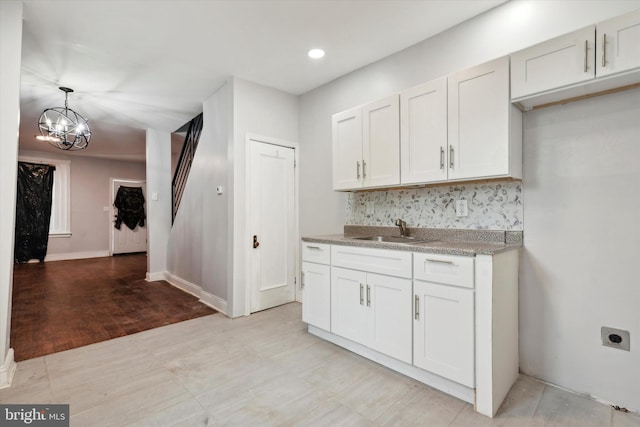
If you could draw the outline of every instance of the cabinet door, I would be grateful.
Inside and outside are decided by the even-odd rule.
[[[401,127],[401,184],[407,184],[445,181],[447,177],[447,82],[446,77],[403,91],[400,95]]]
[[[595,26],[592,26],[552,39],[526,49],[511,54],[511,95],[514,100],[530,95],[590,80],[595,77],[594,56],[594,46]]]
[[[331,329],[332,333],[362,344],[366,345],[367,337],[367,330],[366,326],[367,318],[367,308],[365,302],[366,273],[360,271],[345,269],[337,267],[331,267]]]
[[[418,311],[414,315],[414,365],[469,387],[475,387],[474,358],[474,291],[455,287],[418,281],[414,281],[414,303]]]
[[[333,186],[334,190],[342,190],[358,188],[362,187],[362,131],[361,108],[359,107],[333,115],[332,120],[332,134],[333,144],[332,148],[333,162]]]
[[[363,187],[375,187],[395,185],[400,184],[400,150],[399,107],[398,95],[394,95],[362,107],[363,123],[363,154],[362,175],[364,180]]]
[[[509,57],[505,57],[451,75],[448,79],[448,100],[449,166],[448,175],[449,179],[462,179],[504,176],[509,175],[510,123],[509,77]]]
[[[318,264],[307,262],[302,262],[302,289],[303,293],[302,298],[302,320],[306,323],[328,331],[331,327],[330,316],[331,312],[330,289],[330,285],[331,273],[329,265]]]
[[[632,12],[597,24],[596,51],[596,76],[600,77],[630,70],[640,67],[640,10]]]
[[[368,273],[366,288],[366,304],[368,308],[369,328],[368,347],[409,364],[412,362],[412,287],[411,280]]]

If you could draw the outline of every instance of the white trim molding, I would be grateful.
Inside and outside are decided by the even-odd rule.
[[[227,301],[224,300],[206,291],[202,290],[201,292],[202,294],[200,298],[200,302],[210,307],[227,316]]]
[[[159,280],[164,280],[173,286],[198,298],[200,302],[210,307],[227,316],[227,301],[224,300],[204,290],[199,286],[183,279],[168,272],[164,272],[164,278]]]
[[[154,281],[160,281],[165,280],[169,281],[166,278],[166,272],[147,272],[146,275],[145,280],[149,282]]]
[[[11,347],[9,349],[3,365],[0,365],[0,389],[6,388],[10,387],[16,370],[17,365],[14,359],[14,351]]]
[[[97,258],[106,257],[110,256],[109,251],[89,251],[85,252],[78,252],[68,253],[50,254],[46,255],[44,261],[46,262],[66,260],[72,260],[92,258]]]

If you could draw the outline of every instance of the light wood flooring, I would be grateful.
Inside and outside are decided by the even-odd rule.
[[[539,382],[527,376],[520,376],[494,420],[473,412],[472,406],[308,334],[301,320],[301,304],[293,303],[234,320],[215,314],[19,363],[13,387],[0,391],[0,403],[70,403],[71,426],[198,426],[213,425],[246,426],[536,426],[617,427],[640,426],[640,415],[615,411],[608,406]]]

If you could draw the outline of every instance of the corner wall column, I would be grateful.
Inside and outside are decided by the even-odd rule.
[[[18,0],[0,1],[0,69],[0,199],[6,208],[0,211],[0,389],[10,386],[16,366],[10,346],[11,301],[13,277],[14,240],[17,173],[18,139],[20,116],[20,86],[23,3]]]
[[[147,281],[164,280],[167,269],[167,254],[168,242],[171,228],[172,202],[171,151],[171,136],[169,132],[148,129],[146,133],[146,171],[147,193],[146,197],[148,237],[147,268]]]

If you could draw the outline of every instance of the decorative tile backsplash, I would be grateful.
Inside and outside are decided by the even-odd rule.
[[[503,230],[523,230],[522,182],[517,181],[506,181],[502,182],[476,183],[422,188],[350,193],[346,211],[346,225],[393,226],[397,218],[403,219],[409,227]],[[456,217],[455,202],[462,199],[468,200],[468,217]]]

